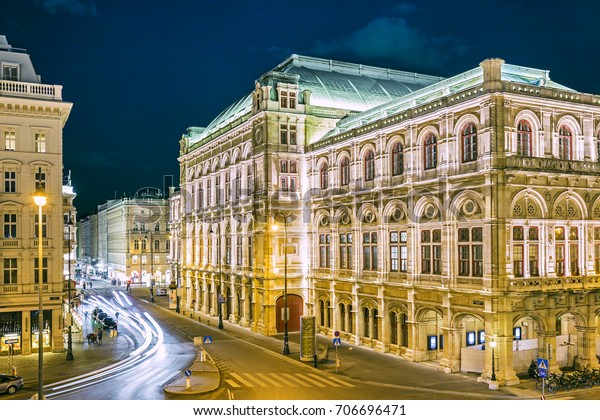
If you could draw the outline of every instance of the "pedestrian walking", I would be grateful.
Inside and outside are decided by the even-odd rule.
[[[103,332],[102,328],[100,329],[99,329],[97,337],[98,337],[98,343],[101,344],[102,342]]]

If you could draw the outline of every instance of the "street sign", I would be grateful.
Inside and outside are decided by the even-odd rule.
[[[212,336],[204,336],[203,339],[203,343],[206,344],[212,344],[213,340]]]
[[[547,371],[544,369],[540,369],[538,373],[539,377],[544,378],[548,377],[547,376]]]
[[[342,345],[341,344],[341,338],[333,338],[333,345],[338,346]]]
[[[340,332],[336,330],[334,333],[335,338],[336,337],[339,337],[340,336]]]
[[[184,370],[186,371],[184,372],[187,377],[191,376],[192,372],[190,369],[186,369],[188,370]]]
[[[547,359],[539,358],[537,360],[537,366],[539,370],[547,370],[548,368],[548,361]]]
[[[8,339],[4,340],[5,344],[11,344],[18,343],[19,340],[16,338],[12,338],[14,339]]]

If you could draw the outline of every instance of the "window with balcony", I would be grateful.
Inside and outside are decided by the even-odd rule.
[[[559,130],[559,145],[558,143],[559,150],[559,159],[568,160],[572,160],[572,135],[571,131],[568,127],[563,125]]]
[[[424,166],[426,170],[430,169],[434,169],[437,165],[437,141],[436,137],[432,134],[428,134],[425,140],[424,147]]]
[[[366,181],[370,181],[374,180],[375,174],[375,163],[374,152],[370,149],[366,154],[364,158],[364,178]]]
[[[17,264],[18,260],[17,258],[3,258],[3,271],[4,285],[17,284],[18,282],[18,268]]]
[[[34,238],[38,238],[39,232],[39,214],[36,213],[34,217]],[[42,237],[45,238],[47,237],[47,216],[46,214],[42,214]]]
[[[463,162],[471,162],[477,160],[477,133],[476,128],[474,124],[467,124],[462,131],[462,142]]]
[[[5,80],[14,81],[18,81],[19,79],[19,66],[16,64],[2,64],[2,79]]]
[[[17,181],[16,172],[14,171],[4,171],[4,192],[7,193],[16,193],[16,186],[17,184],[16,179]]]
[[[3,218],[3,232],[4,238],[17,238],[17,213],[4,213]]]
[[[530,125],[526,120],[521,120],[517,125],[517,155],[527,157],[532,155],[532,130]]]
[[[44,283],[48,283],[48,258],[43,256],[42,261],[42,282]],[[34,261],[34,282],[38,284],[39,284],[40,280],[39,265],[39,258],[35,258]]]

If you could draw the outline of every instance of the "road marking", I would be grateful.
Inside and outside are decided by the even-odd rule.
[[[232,380],[226,379],[225,381],[230,385],[235,388],[241,388],[241,385],[240,385],[234,381]]]
[[[328,380],[336,382],[344,386],[350,387],[354,387],[356,386],[348,382],[342,380],[336,377],[332,376],[328,376],[327,379]]]
[[[295,377],[292,374],[284,373],[282,375],[291,380],[301,385],[302,386],[306,386],[310,387],[313,385],[309,385],[301,380]]]
[[[269,386],[265,383],[254,377],[252,374],[248,373],[242,373],[251,380],[257,383],[259,386],[263,387],[267,387]]]
[[[297,387],[298,385],[294,383],[288,381],[281,377],[280,376],[279,374],[273,373],[269,373],[266,375],[269,375],[275,377],[278,381],[283,382],[286,386],[291,387]]]
[[[316,381],[313,379],[312,379],[306,375],[300,374],[295,374],[304,380],[315,384],[318,387],[327,387],[323,383]]]
[[[230,375],[233,376],[233,377],[244,385],[248,387],[254,387],[255,385],[249,382],[241,376],[240,375],[233,372],[231,372]]]
[[[315,374],[309,374],[308,376],[315,378],[326,383],[331,386],[336,387],[340,387],[341,385],[337,383],[330,381],[326,378]]]
[[[262,373],[257,373],[256,375],[260,377],[262,379],[268,382],[273,386],[278,387],[283,387],[283,385],[275,381],[267,376],[266,374]]]

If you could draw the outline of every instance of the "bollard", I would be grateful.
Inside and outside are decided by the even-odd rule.
[[[186,378],[186,388],[190,388],[191,384],[191,381],[189,376],[187,377]]]
[[[313,359],[314,363],[314,367],[318,367],[317,360],[317,356],[318,355],[314,354]]]

